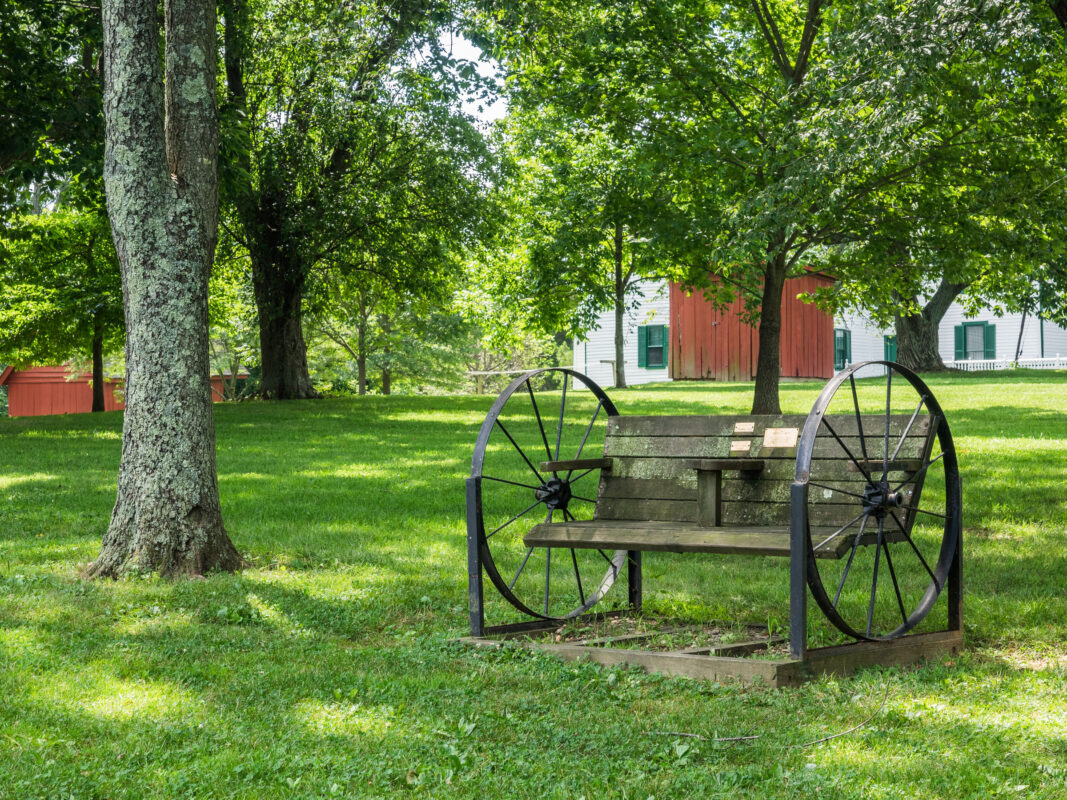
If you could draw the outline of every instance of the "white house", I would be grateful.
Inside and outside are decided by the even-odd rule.
[[[664,333],[669,321],[669,287],[666,281],[648,281],[636,286],[636,303],[625,313],[626,327],[624,334],[624,371],[627,384],[634,385],[671,380],[668,369],[668,344]],[[614,385],[615,344],[615,317],[613,309],[599,315],[597,326],[584,341],[576,339],[574,343],[574,368],[589,377],[599,385],[606,387]]]
[[[1017,363],[1020,367],[1041,368],[1067,368],[1067,330],[1038,317],[1014,313],[998,317],[988,309],[973,317],[965,316],[962,307],[953,302],[941,322],[938,333],[940,355],[947,366],[969,371],[1007,368]],[[893,328],[877,326],[858,312],[835,316],[835,369],[840,370],[849,364],[867,360],[896,360],[896,339]]]

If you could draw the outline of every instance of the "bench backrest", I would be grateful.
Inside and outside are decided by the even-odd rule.
[[[790,487],[794,476],[797,446],[806,417],[799,415],[765,416],[622,416],[609,420],[604,455],[612,459],[612,469],[602,474],[594,517],[602,519],[694,522],[698,521],[697,472],[685,464],[694,459],[763,458],[766,467],[758,474],[733,471],[722,472],[721,525],[789,525]],[[812,479],[861,494],[866,482],[827,428],[820,425],[813,456]],[[809,522],[814,526],[840,526],[857,516],[857,498],[812,485],[809,495]],[[897,456],[897,461],[923,458],[930,436],[930,416],[921,414],[915,421]],[[864,416],[863,428],[869,459],[882,459],[884,450],[885,416]],[[856,458],[862,459],[859,431],[855,416],[835,415],[826,418]],[[890,455],[909,422],[911,415],[890,416]],[[889,476],[901,481],[908,473],[896,469]]]

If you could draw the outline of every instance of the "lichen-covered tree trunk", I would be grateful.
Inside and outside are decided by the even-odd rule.
[[[87,571],[90,576],[117,576],[128,570],[152,570],[167,575],[201,574],[212,569],[233,570],[242,560],[225,532],[218,495],[208,353],[207,290],[217,231],[217,169],[218,127],[215,94],[215,0],[167,0],[165,7],[166,94],[159,57],[158,5],[154,0],[103,0],[106,131],[104,177],[113,234],[122,272],[127,335],[125,413],[117,499],[100,555]]]

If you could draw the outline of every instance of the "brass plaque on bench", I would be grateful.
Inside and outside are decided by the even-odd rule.
[[[753,434],[755,427],[755,421],[739,421],[735,423],[733,434],[736,435]]]
[[[796,447],[798,439],[799,430],[796,428],[767,428],[764,434],[763,441],[763,447],[770,448],[791,448]]]

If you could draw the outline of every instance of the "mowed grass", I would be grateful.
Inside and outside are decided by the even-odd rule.
[[[1017,373],[930,378],[954,432],[964,486],[967,652],[911,670],[867,670],[850,679],[823,678],[799,689],[746,688],[607,669],[509,650],[484,652],[449,642],[466,631],[466,564],[463,484],[477,432],[492,397],[381,398],[217,407],[218,461],[223,506],[230,534],[252,565],[239,575],[173,583],[149,577],[95,583],[78,579],[78,567],[94,558],[110,514],[120,449],[120,414],[0,421],[0,798],[302,798],[414,796],[471,798],[826,797],[887,798],[1067,797],[1067,374]],[[783,625],[787,619],[788,575],[782,560],[660,555],[646,557],[646,602],[657,611],[691,617],[722,615]],[[623,413],[744,413],[752,385],[686,383],[610,392]],[[783,385],[785,411],[806,414],[821,386],[816,382]],[[759,736],[742,742],[700,741],[675,732],[714,737]],[[847,736],[807,745],[871,718]]]

